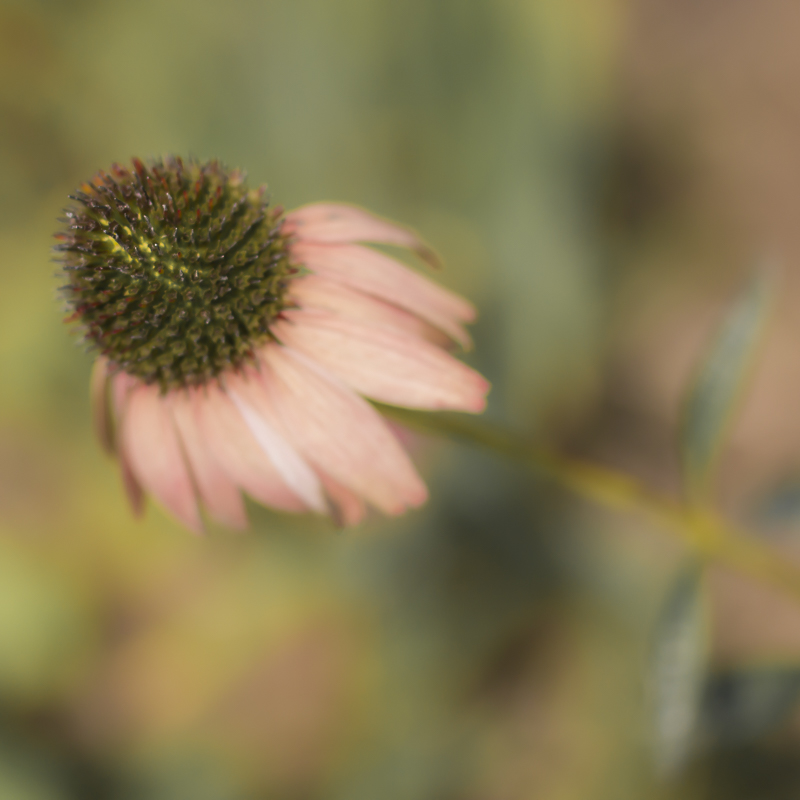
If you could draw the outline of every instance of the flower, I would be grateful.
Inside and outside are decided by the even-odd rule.
[[[436,258],[412,231],[351,205],[320,203],[287,213],[269,206],[263,188],[249,191],[242,172],[225,170],[218,164],[170,157],[146,164],[135,158],[130,169],[116,164],[73,194],[56,247],[69,281],[63,289],[72,313],[68,320],[80,322],[86,341],[98,352],[91,381],[94,422],[102,443],[119,461],[123,482],[135,514],[141,513],[146,492],[189,529],[202,530],[201,507],[214,521],[235,528],[247,527],[242,491],[264,505],[290,512],[310,511],[332,515],[339,524],[356,524],[364,518],[366,503],[391,516],[424,503],[428,490],[385,420],[365,398],[409,408],[482,412],[489,386],[484,378],[448,353],[449,344],[470,345],[464,325],[475,318],[474,306],[364,242],[409,248],[431,263]]]

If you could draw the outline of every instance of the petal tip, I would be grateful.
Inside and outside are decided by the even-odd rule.
[[[486,411],[487,403],[487,397],[481,397],[476,399],[468,409],[469,412],[475,414],[480,414]]]
[[[429,492],[427,486],[423,483],[421,483],[415,492],[410,495],[407,499],[409,509],[410,508],[418,508],[425,504],[429,499]]]

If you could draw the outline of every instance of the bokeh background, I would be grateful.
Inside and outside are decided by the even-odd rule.
[[[766,520],[752,516],[773,485],[791,486],[800,464],[800,92],[800,10],[794,0],[15,0],[0,0],[0,797],[12,800],[608,800],[652,798],[795,798],[800,791],[800,725],[792,718],[800,685],[800,606],[765,588],[718,569],[694,593],[684,551],[644,521],[602,510],[517,467],[458,443],[417,440],[415,455],[433,491],[429,506],[398,521],[372,520],[353,532],[252,507],[253,531],[244,535],[216,529],[195,539],[151,505],[143,522],[131,521],[116,472],[92,438],[86,393],[91,360],[62,322],[50,239],[68,193],[110,162],[173,152],[239,165],[286,207],[321,199],[355,202],[416,227],[448,262],[438,279],[475,300],[482,312],[470,361],[494,381],[489,416],[560,449],[621,468],[667,494],[679,491],[675,438],[681,396],[720,316],[758,260],[776,261],[780,288],[765,344],[722,460],[716,491],[720,507],[792,557],[796,500],[788,489]],[[666,676],[696,708],[697,724],[685,742],[664,734],[651,699],[653,645],[677,603],[702,632],[700,677]]]

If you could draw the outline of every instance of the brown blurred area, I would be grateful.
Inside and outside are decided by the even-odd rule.
[[[795,4],[773,0],[762,3],[663,3],[642,1],[636,4],[622,61],[619,190],[617,223],[630,234],[625,241],[626,274],[617,324],[622,375],[619,391],[640,396],[642,406],[664,425],[674,426],[681,393],[723,307],[751,272],[764,261],[774,263],[778,289],[772,326],[733,435],[719,497],[735,514],[763,486],[796,465],[800,431],[794,410],[800,367],[792,354],[796,337],[800,243],[796,214],[800,181],[800,164],[796,144],[800,128],[800,104],[795,87],[800,76],[800,55],[793,45],[800,21]]]
[[[768,265],[775,287],[771,314],[754,369],[723,452],[714,494],[721,510],[738,523],[753,526],[752,510],[774,485],[796,476],[800,462],[800,361],[798,347],[800,340],[800,95],[799,6],[787,0],[744,2],[638,0],[634,3],[621,60],[620,109],[608,207],[612,249],[624,266],[613,310],[611,356],[593,446],[600,455],[639,473],[672,494],[679,492],[676,440],[682,399],[725,309],[755,271]],[[710,576],[713,613],[713,662],[724,668],[736,664],[793,663],[800,657],[800,609],[792,599],[719,567]],[[780,755],[751,771],[766,797],[794,796],[785,784],[787,765],[799,763],[800,716],[784,731]],[[730,764],[711,773],[721,782],[704,790],[715,796],[748,796],[747,757],[742,757],[741,783],[733,789]],[[790,525],[771,529],[772,542],[786,558],[800,565],[796,530]]]
[[[794,46],[800,26],[800,7],[784,0],[762,2],[661,2],[642,0],[634,6],[622,59],[619,159],[611,203],[617,250],[625,266],[613,326],[614,337],[606,403],[613,448],[622,448],[650,463],[656,479],[674,492],[677,481],[675,442],[681,399],[726,305],[765,261],[774,270],[775,302],[752,379],[742,400],[722,461],[716,494],[720,506],[735,519],[746,521],[747,510],[775,483],[796,471],[800,462],[800,417],[795,413],[800,392],[800,228],[797,215],[800,208],[800,51]],[[730,576],[718,576],[721,626],[717,627],[719,658],[800,653],[800,611]],[[618,437],[630,416],[649,431],[650,448],[638,437],[626,447]]]

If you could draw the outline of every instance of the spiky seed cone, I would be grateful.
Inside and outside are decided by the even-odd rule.
[[[282,234],[282,210],[268,208],[264,187],[249,191],[242,172],[224,169],[216,160],[204,163],[172,156],[146,164],[134,158],[131,170],[114,163],[109,173],[101,172],[70,197],[76,204],[66,211],[65,230],[57,234],[57,250],[69,283],[62,288],[72,312],[69,320],[81,323],[86,339],[119,368],[149,384],[158,383],[163,390],[204,383],[252,357],[253,348],[270,337],[270,324],[283,310],[286,284],[295,271],[289,263],[287,237]]]

